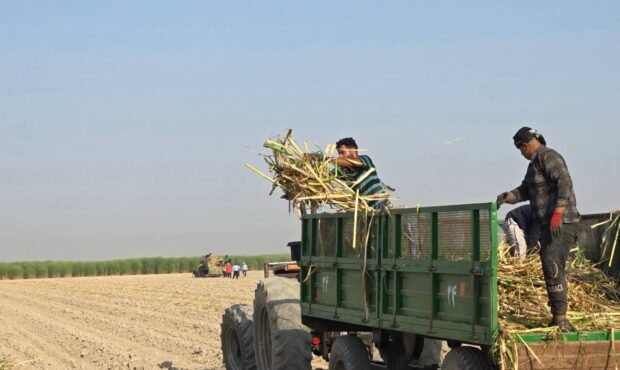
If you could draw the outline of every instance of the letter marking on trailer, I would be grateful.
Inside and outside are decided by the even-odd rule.
[[[452,284],[454,285],[448,285],[447,291],[448,295],[448,303],[452,305],[453,307],[456,306],[455,298],[457,294],[458,290],[458,288],[456,284]]]
[[[327,275],[322,277],[322,289],[326,294],[328,290],[329,280],[329,275],[328,277]]]

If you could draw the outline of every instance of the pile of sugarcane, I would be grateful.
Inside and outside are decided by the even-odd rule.
[[[515,344],[524,344],[519,335],[535,333],[545,334],[557,338],[558,327],[547,327],[552,315],[547,304],[547,294],[539,254],[535,252],[527,256],[524,262],[510,255],[509,246],[505,243],[500,246],[500,255],[498,267],[498,282],[500,334],[496,349],[499,355],[502,368],[511,368],[517,362]],[[609,331],[620,327],[620,288],[615,280],[610,278],[595,264],[586,259],[578,247],[571,251],[575,255],[567,263],[566,273],[568,288],[568,308],[567,317],[577,331]]]
[[[224,266],[224,259],[221,257],[213,255],[211,253],[201,256],[200,260],[200,264],[209,268],[209,270],[215,271],[219,268]]]
[[[369,196],[362,196],[353,189],[356,185],[339,176],[338,166],[333,161],[336,151],[335,145],[331,144],[322,149],[311,151],[308,143],[304,141],[303,148],[293,139],[291,129],[283,136],[278,136],[266,140],[263,146],[272,152],[268,154],[261,154],[268,166],[269,176],[249,164],[245,165],[259,175],[272,183],[271,195],[278,188],[282,190],[284,199],[289,200],[289,206],[301,213],[308,213],[312,210],[317,210],[323,206],[327,206],[342,210],[351,210],[372,211],[371,202],[391,198],[388,192]],[[361,181],[365,176],[363,175],[357,182]]]
[[[499,312],[501,326],[506,330],[517,331],[534,329],[544,331],[541,327],[546,326],[551,316],[547,303],[547,294],[540,259],[538,253],[529,254],[523,263],[517,258],[504,255],[500,260],[498,267]],[[568,303],[569,307],[568,318],[578,331],[588,331],[605,330],[611,327],[620,328],[620,290],[615,281],[605,275],[600,268],[585,258],[578,248],[572,251],[576,256],[567,262]],[[502,248],[505,253],[509,248]]]

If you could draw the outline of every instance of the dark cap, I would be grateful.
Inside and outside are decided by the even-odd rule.
[[[523,144],[529,143],[532,139],[537,139],[541,144],[546,145],[546,141],[542,135],[536,130],[529,127],[521,127],[513,137],[514,145],[518,148]]]

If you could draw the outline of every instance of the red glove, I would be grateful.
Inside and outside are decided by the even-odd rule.
[[[554,236],[559,236],[562,222],[563,215],[563,211],[561,211],[555,210],[553,213],[550,224],[551,231]]]

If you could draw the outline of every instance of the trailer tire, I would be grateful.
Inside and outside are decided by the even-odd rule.
[[[492,369],[483,353],[480,349],[473,347],[463,346],[462,347],[452,348],[445,357],[441,370],[483,370]]]
[[[225,365],[227,370],[256,370],[254,351],[254,345],[252,323],[252,308],[244,305],[237,304],[226,309],[222,317],[221,330],[221,347]]]
[[[408,366],[411,361],[418,358],[423,349],[424,341],[422,338],[418,339],[415,335],[405,334],[398,332],[393,332],[389,334],[389,338],[379,350],[380,354],[388,369],[393,370],[399,370],[408,369]]]
[[[336,338],[332,346],[329,361],[329,370],[371,370],[369,356],[365,346],[360,339],[353,335],[344,335]]]
[[[254,350],[256,357],[256,365],[259,370],[306,370],[311,368],[312,355],[311,350],[311,338],[308,328],[301,323],[300,289],[299,284],[296,280],[278,277],[270,277],[260,282],[255,290],[254,309]]]

